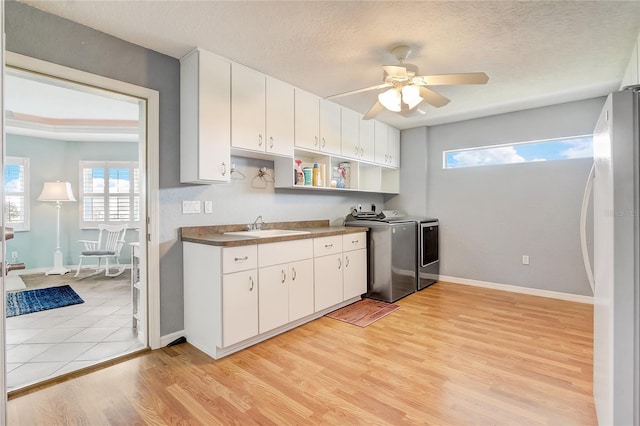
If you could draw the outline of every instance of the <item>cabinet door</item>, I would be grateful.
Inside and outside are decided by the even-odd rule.
[[[399,167],[400,163],[400,130],[389,126],[387,150],[388,154],[388,164],[393,167]]]
[[[276,265],[259,269],[259,332],[263,333],[288,323],[288,310],[289,302],[288,291],[289,270],[288,265]]]
[[[319,106],[320,98],[312,94],[296,88],[294,91],[295,103],[294,108],[295,146],[315,150],[319,150]]]
[[[341,106],[330,101],[320,100],[320,150],[328,153],[340,155],[341,153]]]
[[[343,275],[344,289],[344,300],[359,296],[367,292],[367,258],[366,249],[360,249],[343,253],[343,259],[344,271]]]
[[[180,180],[184,183],[196,183],[229,182],[231,115],[230,94],[231,74],[231,64],[211,53],[201,50],[195,50],[181,60],[180,97]]]
[[[239,64],[233,64],[232,68],[231,101],[232,110],[231,121],[231,143],[233,147],[265,152],[265,75]]]
[[[360,130],[359,136],[360,154],[360,160],[374,162],[375,160],[375,154],[374,156],[375,148],[374,130],[375,120],[363,120],[361,115],[359,120]]]
[[[289,293],[289,322],[302,318],[314,312],[314,288],[313,265],[313,259],[308,259],[299,262],[295,262],[289,265],[288,285]]]
[[[258,293],[257,270],[251,270],[231,274],[223,275],[222,294],[222,326],[223,334],[222,339],[224,347],[229,346],[254,336],[258,335]]]
[[[379,164],[388,165],[388,127],[386,124],[376,121],[374,123],[375,158],[375,162]]]
[[[266,151],[275,154],[289,156],[293,156],[294,142],[294,87],[281,81],[266,76],[266,78]]]
[[[360,115],[356,112],[346,108],[341,108],[341,150],[342,156],[357,159],[359,159],[361,155],[359,136],[359,127]]]
[[[315,310],[316,312],[339,303],[343,301],[343,278],[342,253],[333,255],[320,257],[314,259],[314,282]]]

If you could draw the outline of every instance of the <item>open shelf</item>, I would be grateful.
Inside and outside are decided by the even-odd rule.
[[[307,150],[295,149],[294,158],[274,158],[275,180],[275,188],[297,189],[311,191],[353,191],[397,194],[399,190],[399,169],[366,162],[362,162],[345,157]],[[295,160],[302,160],[302,167],[312,167],[316,163],[325,170],[322,180],[323,186],[296,185],[294,171],[296,167]],[[332,187],[332,176],[340,172],[334,168],[347,171],[344,181],[344,187],[338,187],[338,181],[335,182],[336,187]]]

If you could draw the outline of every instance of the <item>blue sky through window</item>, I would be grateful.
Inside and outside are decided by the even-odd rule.
[[[577,137],[536,141],[513,144],[487,146],[467,149],[444,151],[444,169],[480,166],[546,161],[580,158],[588,158],[593,157],[593,135],[586,135]]]

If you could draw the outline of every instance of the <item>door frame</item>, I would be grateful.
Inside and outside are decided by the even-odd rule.
[[[146,202],[147,208],[146,233],[140,232],[141,252],[146,244],[147,300],[147,316],[148,344],[151,349],[156,349],[161,346],[160,325],[160,315],[159,232],[159,91],[75,69],[48,62],[16,53],[5,51],[5,65],[23,69],[90,86],[143,99],[147,104],[146,153]]]

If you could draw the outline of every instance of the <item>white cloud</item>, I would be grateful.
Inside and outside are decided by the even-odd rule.
[[[487,165],[521,163],[527,161],[526,159],[519,154],[513,146],[505,146],[478,150],[462,151],[453,155],[454,167],[465,167]]]
[[[578,139],[574,139],[566,142],[568,148],[560,153],[561,157],[568,159],[593,157],[593,143],[592,138],[580,138]]]

